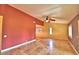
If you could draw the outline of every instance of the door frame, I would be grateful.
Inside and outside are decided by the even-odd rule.
[[[2,47],[2,26],[3,22],[2,24],[3,20],[3,16],[0,16],[0,51]]]

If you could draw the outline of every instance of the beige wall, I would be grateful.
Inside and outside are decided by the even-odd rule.
[[[1,47],[2,35],[2,18],[4,17],[0,16],[0,49],[1,51]]]
[[[67,40],[68,38],[68,34],[67,36],[68,33],[67,28],[67,24],[52,24],[53,30],[53,35],[55,39],[60,39]]]
[[[54,23],[53,24],[45,23],[44,26],[39,26],[44,30],[42,32],[35,34],[38,36],[36,37],[47,38],[49,37],[49,27],[52,27],[53,29],[52,33],[53,31],[52,38],[57,39],[61,39],[65,40],[66,38],[66,41],[68,36],[66,35],[68,34],[67,31],[67,25],[66,24],[62,24]]]

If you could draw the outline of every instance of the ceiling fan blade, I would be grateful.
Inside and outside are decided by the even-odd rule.
[[[49,19],[49,20],[53,21],[57,21],[54,19]]]
[[[53,17],[51,18],[61,19],[65,19],[62,17]]]
[[[44,19],[45,17],[45,22],[56,21],[56,20],[49,17],[50,16],[44,16],[46,17],[42,16]]]

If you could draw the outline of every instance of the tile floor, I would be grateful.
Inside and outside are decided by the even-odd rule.
[[[52,47],[53,48],[50,47],[52,50],[49,50],[49,43],[48,44],[49,39],[40,39],[42,40],[37,40],[34,42],[23,46],[9,51],[2,53],[2,55],[76,55],[76,54],[72,48],[71,47],[68,41],[66,40],[54,40],[52,39],[53,42]]]

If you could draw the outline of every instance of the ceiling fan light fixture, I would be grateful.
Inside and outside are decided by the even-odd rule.
[[[44,21],[47,22],[49,22],[49,20]]]
[[[47,15],[46,18],[45,22],[49,22],[49,19]]]

